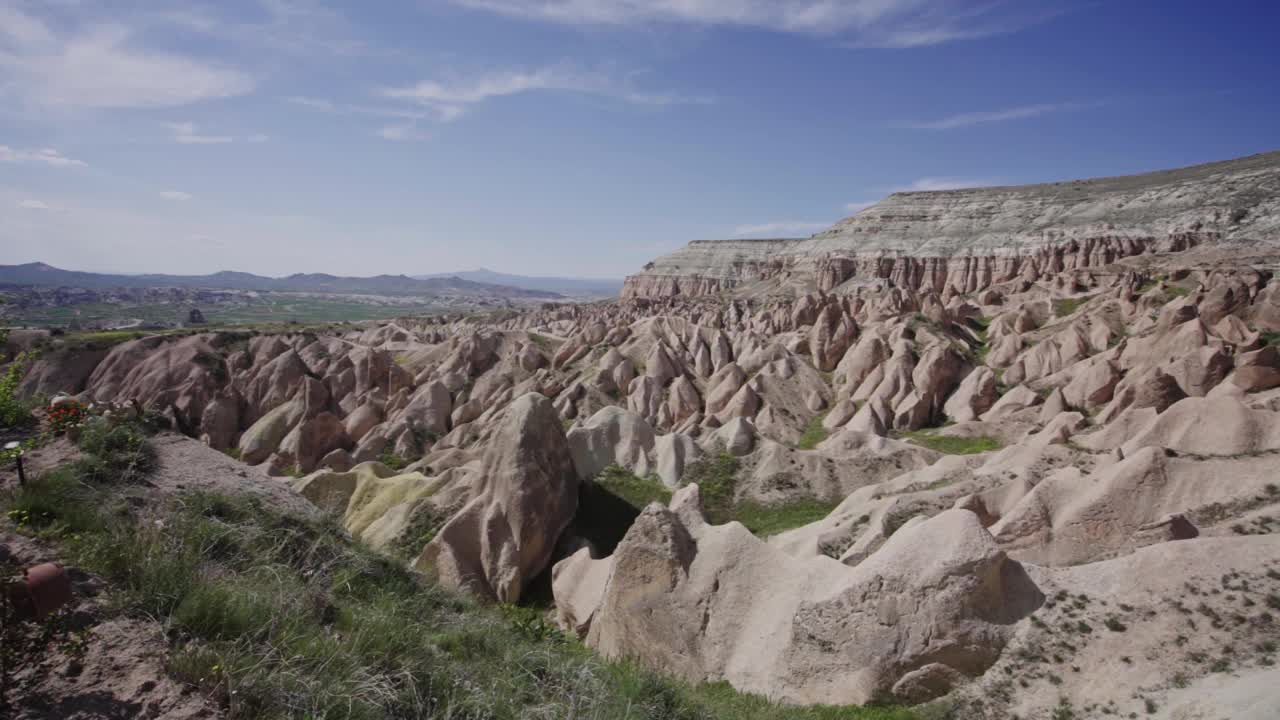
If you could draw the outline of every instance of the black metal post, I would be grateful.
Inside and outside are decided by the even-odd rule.
[[[16,465],[19,485],[21,486],[26,484],[22,455],[20,452],[16,458]]]

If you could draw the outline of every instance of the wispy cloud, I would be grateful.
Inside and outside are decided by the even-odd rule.
[[[200,133],[197,126],[190,122],[168,124],[174,142],[181,144],[197,144],[201,145],[216,144],[225,144],[235,142],[236,137],[227,135],[212,135]]]
[[[396,142],[418,141],[425,140],[430,138],[430,134],[419,131],[416,125],[412,123],[406,124],[384,126],[377,131],[377,135],[385,140]]]
[[[6,145],[0,145],[0,162],[5,162],[21,164],[40,164],[52,167],[64,168],[69,167],[84,167],[88,164],[82,161],[62,155],[58,150],[52,148],[30,149],[19,149],[10,147]]]
[[[945,130],[1038,117],[1054,113],[1081,109],[1087,105],[1080,103],[1041,103],[991,111],[968,112],[948,116],[932,121],[908,123],[903,126],[911,129]]]
[[[205,59],[142,47],[133,29],[117,22],[88,22],[68,31],[58,32],[43,20],[11,7],[0,8],[0,74],[7,76],[6,89],[22,103],[38,107],[72,109],[164,108],[244,94],[254,89],[254,80],[242,71]]]
[[[432,119],[442,121],[446,121],[454,118],[438,110],[413,107],[397,107],[348,103],[340,103],[327,99],[303,96],[284,97],[286,102],[321,113],[344,116],[358,116],[391,119],[397,121],[376,128],[372,134],[385,140],[396,142],[417,141],[428,139],[430,134],[419,129],[419,122]]]
[[[20,209],[46,211],[51,210],[54,208],[43,201],[31,199],[25,199],[18,202],[17,205]]]
[[[925,192],[961,189],[999,185],[1000,181],[989,179],[946,177],[925,177],[916,180],[908,185],[891,188],[891,192]]]
[[[732,234],[736,237],[786,237],[812,234],[829,227],[832,223],[826,222],[794,221],[782,221],[766,223],[741,225],[735,228]]]
[[[628,81],[606,72],[579,70],[566,64],[531,70],[507,70],[447,80],[423,80],[411,86],[384,88],[378,92],[383,98],[409,102],[429,110],[438,122],[450,122],[462,116],[472,107],[491,99],[534,92],[555,91],[597,95],[636,105],[661,106],[677,104],[704,104],[712,102],[711,98],[687,97],[671,93],[651,93],[635,89]]]
[[[468,8],[518,18],[572,25],[622,26],[650,24],[676,24],[748,27],[781,32],[838,37],[849,44],[861,47],[910,48],[1009,33],[1051,19],[1064,11],[1045,0],[1028,0],[1012,8],[1007,3],[966,0],[451,0],[455,4]]]
[[[187,192],[172,190],[166,190],[159,193],[161,197],[167,200],[180,201],[186,201],[192,199],[194,196]]]
[[[340,103],[328,99],[305,96],[291,96],[283,98],[284,101],[295,105],[320,112],[338,115],[361,115],[374,117],[395,118],[407,120],[420,120],[428,118],[430,113],[420,109],[347,103]]]

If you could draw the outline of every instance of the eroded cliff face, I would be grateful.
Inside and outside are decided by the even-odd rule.
[[[642,273],[626,278],[622,292],[622,297],[660,297],[714,295],[746,283],[773,278],[786,271],[794,255],[794,248],[804,241],[797,239],[752,239],[748,240],[702,240],[690,242],[686,247],[648,264]]]
[[[623,297],[662,297],[717,293],[752,286],[759,290],[833,291],[848,282],[881,281],[910,291],[934,291],[946,295],[978,292],[997,284],[1019,281],[1032,282],[1067,271],[1100,267],[1129,256],[1235,243],[1280,243],[1280,153],[1268,153],[1235,160],[1141,175],[1036,185],[897,194],[803,241],[699,241],[649,264],[644,271],[627,279]]]

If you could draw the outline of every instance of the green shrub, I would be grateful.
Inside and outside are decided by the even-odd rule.
[[[34,355],[22,352],[0,375],[0,427],[15,428],[30,426],[34,420],[27,404],[21,401],[17,394],[18,387],[34,359]]]
[[[97,417],[84,422],[76,444],[87,455],[74,463],[81,475],[87,480],[95,482],[135,482],[143,478],[155,468],[156,456],[146,434],[138,424],[131,422],[119,422],[103,417]]]
[[[410,464],[408,460],[396,454],[391,450],[387,450],[379,456],[378,461],[392,471],[398,471],[403,469]]]

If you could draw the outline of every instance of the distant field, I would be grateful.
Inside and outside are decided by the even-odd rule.
[[[379,304],[313,297],[264,298],[261,302],[197,305],[210,325],[228,325],[295,322],[304,324],[349,321],[381,320],[408,315],[429,315],[446,311],[444,306],[429,304]],[[191,305],[183,303],[155,303],[131,305],[107,303],[91,303],[57,307],[41,307],[18,310],[12,308],[0,318],[0,323],[50,327],[67,327],[77,321],[83,326],[102,323],[121,324],[138,319],[143,324],[161,324],[185,321]]]

